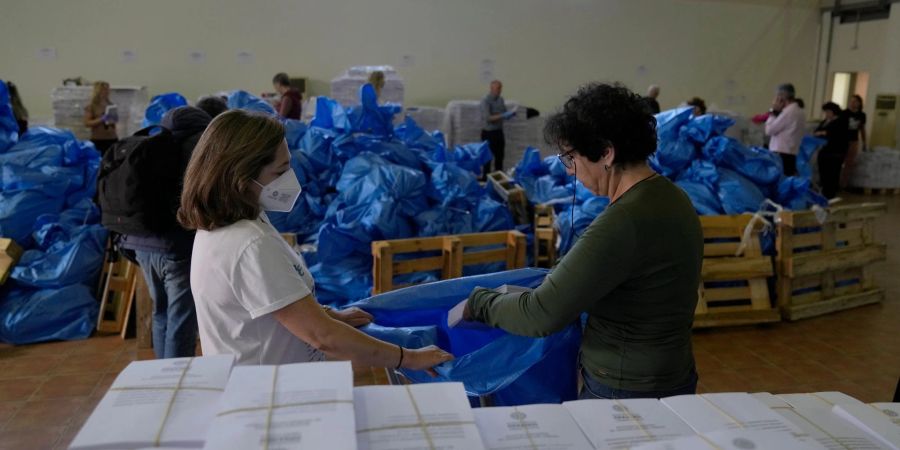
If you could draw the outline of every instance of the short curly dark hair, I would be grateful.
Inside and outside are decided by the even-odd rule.
[[[645,100],[621,84],[591,83],[580,88],[576,94],[568,99],[560,111],[549,118],[544,129],[544,136],[547,143],[561,147],[567,145],[590,161],[596,162],[605,155],[611,146],[616,152],[614,164],[624,166],[644,162],[657,150],[656,120],[646,107]]]

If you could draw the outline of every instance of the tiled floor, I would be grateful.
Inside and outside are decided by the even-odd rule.
[[[876,282],[888,292],[884,303],[794,323],[783,323],[761,327],[703,330],[695,332],[695,352],[699,367],[701,392],[738,391],[802,392],[839,390],[867,402],[890,400],[900,374],[900,250],[900,197],[857,197],[851,201],[879,200],[888,202],[889,215],[878,223],[877,237],[888,243],[888,261],[876,266]],[[152,351],[138,351],[134,340],[124,341],[115,336],[92,338],[86,341],[51,343],[18,347],[0,346],[0,449],[40,449],[65,448],[78,431],[119,371],[133,360],[153,358]],[[385,383],[383,371],[361,370],[356,375],[357,384]]]

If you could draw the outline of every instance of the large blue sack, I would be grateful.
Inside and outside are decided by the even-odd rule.
[[[743,175],[758,185],[766,186],[775,183],[781,178],[783,171],[781,159],[775,153],[763,148],[747,148],[738,141],[730,137],[718,136],[709,140],[703,148],[703,155],[717,165],[731,169]]]
[[[359,300],[370,296],[373,283],[372,272],[372,254],[367,254],[346,258],[336,261],[325,263],[320,263],[310,266],[309,270],[315,281],[315,288],[316,298],[320,303],[337,307],[342,307],[351,301]]]
[[[510,230],[515,228],[515,222],[507,206],[488,197],[484,196],[478,201],[475,213],[475,222],[474,224],[475,232],[484,232]]]
[[[331,204],[318,234],[318,255],[321,261],[328,263],[339,261],[347,256],[364,255],[371,259],[371,241],[413,237],[413,228],[409,219],[401,215],[396,201],[385,194],[366,203],[353,205],[347,205],[337,201]]]
[[[676,176],[693,161],[697,159],[698,153],[696,145],[688,140],[686,136],[680,136],[672,140],[659,140],[656,152],[650,158],[651,166],[663,175],[671,178]]]
[[[57,213],[62,210],[66,200],[65,193],[69,186],[69,180],[16,165],[7,164],[0,167],[0,236],[9,237],[25,248],[29,247],[30,237],[36,219],[43,214]]]
[[[393,343],[400,344],[437,345],[453,353],[456,359],[436,367],[437,377],[433,378],[423,372],[403,370],[404,376],[417,383],[454,381],[462,382],[469,396],[493,395],[496,405],[501,406],[541,403],[557,403],[575,399],[577,395],[577,356],[581,338],[580,323],[574,323],[562,331],[544,338],[534,338],[512,335],[497,329],[484,330],[446,327],[448,310],[467,297],[475,286],[494,288],[506,284],[530,287],[537,287],[548,273],[544,269],[520,269],[504,272],[461,278],[414,286],[371,297],[352,304],[372,313],[379,328],[371,333]],[[393,333],[385,333],[385,328],[394,328]]]
[[[736,172],[723,168],[718,168],[719,178],[717,195],[726,214],[731,215],[757,211],[761,206],[765,198],[764,194],[760,190],[753,182]]]
[[[302,141],[308,127],[305,123],[299,120],[283,118],[281,120],[285,130],[285,137],[289,150],[293,151],[299,149],[301,146]]]
[[[26,288],[15,288],[6,290],[0,305],[0,341],[17,345],[56,340],[73,340],[89,338],[94,329],[99,308],[97,300],[92,296],[90,288],[80,283],[60,288],[37,290]]]
[[[336,101],[320,95],[316,100],[316,113],[310,123],[310,127],[317,127],[334,131],[350,131],[351,126],[345,109]]]
[[[560,235],[560,242],[558,251],[560,255],[565,255],[588,227],[608,206],[610,201],[608,197],[595,196],[582,203],[575,206],[574,223],[574,231],[572,227],[572,206],[565,207],[557,217],[557,222]]]
[[[812,166],[811,161],[816,152],[828,142],[824,139],[807,135],[802,138],[798,154],[796,160],[797,171],[800,176],[807,178],[812,178]]]
[[[23,254],[17,266],[13,268],[10,277],[19,285],[37,288],[58,288],[76,283],[91,284],[99,274],[103,261],[107,232],[101,225],[87,225],[72,229],[60,234],[60,228],[53,229],[55,242],[40,242],[44,245],[51,244],[45,249],[26,250]],[[46,224],[37,232],[45,235],[54,228],[54,224]]]
[[[442,205],[454,206],[467,209],[483,197],[485,191],[473,173],[460,167],[454,163],[440,163],[433,167],[428,186],[428,197],[435,202]]]
[[[425,176],[423,172],[406,167],[390,163],[376,154],[366,152],[347,162],[336,187],[339,193],[338,201],[350,205],[369,203],[383,196],[391,199],[398,204],[398,211],[407,217],[411,217],[423,210],[427,209],[425,195],[427,189]]]
[[[275,109],[269,103],[254,95],[242,90],[237,90],[229,93],[227,100],[227,105],[229,109],[243,109],[243,110],[263,113],[271,115],[275,115],[276,113]]]
[[[446,147],[443,134],[439,131],[434,131],[429,134],[416,123],[411,117],[407,116],[402,124],[398,125],[394,130],[394,135],[410,148],[416,148],[431,153]]]
[[[535,179],[549,174],[549,169],[541,158],[540,151],[533,147],[528,147],[525,151],[522,158],[516,166],[514,176],[515,180],[521,184],[525,179]]]
[[[381,106],[377,104],[377,97],[374,87],[370,84],[366,83],[360,87],[360,96],[361,104],[350,108],[347,112],[347,117],[352,131],[370,134],[378,136],[391,136],[393,132],[393,116],[400,112],[400,107],[396,105],[387,105]]]
[[[688,140],[696,144],[701,145],[705,144],[711,138],[722,135],[730,126],[734,125],[735,121],[728,117],[709,114],[707,114],[693,118],[681,129],[680,133],[684,134]]]
[[[473,214],[466,209],[462,208],[444,205],[439,205],[417,214],[414,218],[418,232],[417,235],[422,237],[473,233],[475,231]]]
[[[188,105],[188,100],[179,93],[171,92],[158,95],[153,97],[145,111],[144,118],[142,122],[142,127],[144,128],[160,124],[163,116],[169,110],[182,106]]]
[[[779,183],[777,189],[776,201],[786,209],[791,210],[803,210],[808,209],[815,205],[824,207],[828,205],[828,200],[820,194],[812,189],[810,179],[799,176],[785,177]]]
[[[699,215],[722,215],[724,212],[719,199],[714,191],[705,184],[684,179],[680,179],[674,183],[686,192],[696,211]]]
[[[15,119],[11,104],[7,85],[5,81],[0,78],[0,153],[4,152],[9,148],[16,144],[18,137],[19,126]]]

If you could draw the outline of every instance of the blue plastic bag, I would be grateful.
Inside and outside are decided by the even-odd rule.
[[[481,187],[473,173],[460,167],[454,163],[442,163],[433,167],[428,188],[428,197],[438,204],[460,207],[466,209],[483,197],[485,190]]]
[[[58,288],[76,283],[91,284],[99,274],[104,256],[107,233],[106,229],[99,225],[87,225],[64,231],[66,235],[56,234],[55,240],[41,242],[45,245],[50,244],[46,250],[28,250],[24,252],[17,266],[13,268],[10,277],[19,285],[40,288]],[[46,233],[47,228],[55,227],[53,223],[44,225],[37,233]]]
[[[303,138],[307,130],[307,126],[303,121],[292,119],[282,118],[281,120],[285,130],[285,138],[289,149],[292,151],[299,149]]]
[[[352,301],[359,300],[370,296],[373,283],[372,272],[372,259],[371,251],[366,255],[358,255],[327,263],[323,262],[310,266],[310,272],[314,278],[316,286],[315,294],[318,301],[322,304],[341,307]]]
[[[68,180],[19,166],[7,164],[0,167],[0,236],[11,238],[25,248],[29,246],[31,232],[36,219],[44,214],[61,212],[66,199],[65,193],[69,185]]]
[[[816,152],[827,143],[827,140],[807,135],[802,138],[797,157],[796,162],[797,171],[800,176],[811,179],[812,175],[812,166],[811,161]]]
[[[465,209],[457,207],[438,205],[437,206],[417,214],[414,219],[417,229],[417,236],[434,236],[471,233],[475,231],[473,214]]]
[[[15,144],[18,140],[19,127],[17,123],[12,109],[7,85],[5,80],[0,79],[0,153],[4,152]]]
[[[728,169],[718,168],[719,177],[717,194],[725,213],[730,215],[757,211],[765,199],[765,197],[758,187],[748,179],[737,173]]]
[[[700,215],[722,215],[724,212],[719,199],[714,191],[705,184],[684,179],[680,179],[675,183],[688,195],[696,211]]]
[[[38,290],[26,288],[16,288],[5,290],[0,307],[0,341],[12,344],[19,345],[56,340],[72,340],[89,338],[95,327],[100,303],[91,295],[90,288],[80,283],[56,289],[48,289]]]
[[[549,174],[549,169],[541,158],[539,149],[528,147],[525,151],[522,158],[515,168],[514,179],[521,184],[527,179],[535,179]]]
[[[730,137],[719,136],[709,140],[703,148],[703,155],[717,165],[731,169],[743,175],[759,186],[765,186],[773,184],[781,178],[783,171],[781,160],[775,153],[763,148],[746,148],[738,141]]]
[[[714,192],[718,190],[719,173],[717,168],[712,162],[701,160],[694,160],[691,165],[678,176],[677,181],[687,181],[702,184],[710,190]]]
[[[263,113],[271,115],[277,115],[274,107],[267,102],[254,95],[242,90],[237,90],[229,93],[227,100],[227,105],[229,109],[243,109],[243,110]]]
[[[686,136],[683,135],[671,140],[659,139],[657,150],[650,158],[652,162],[652,166],[662,174],[671,178],[676,176],[694,161],[698,156],[698,152],[694,143],[690,142]]]
[[[734,125],[735,121],[729,117],[706,114],[701,116],[692,118],[680,131],[690,141],[696,144],[701,145],[705,144],[711,138],[722,135],[730,126]]]
[[[144,118],[142,122],[142,127],[144,128],[160,124],[163,116],[169,110],[182,106],[188,105],[188,100],[179,93],[171,92],[154,96],[151,100],[145,111]]]
[[[815,205],[824,207],[828,205],[828,200],[820,194],[814,191],[811,186],[811,181],[807,178],[799,176],[793,176],[782,179],[779,183],[777,189],[777,202],[785,208],[789,210],[803,210],[808,209]]]
[[[326,97],[321,96],[316,98],[316,113],[309,125],[312,127],[317,127],[334,131],[350,131],[351,127],[346,110],[336,101]]]
[[[407,147],[420,149],[429,153],[445,149],[446,147],[443,134],[438,131],[435,131],[429,134],[418,125],[411,117],[407,116],[402,124],[398,125],[394,130],[394,135],[404,143]]]
[[[393,132],[393,117],[400,111],[400,107],[395,105],[387,105],[381,106],[377,104],[377,97],[374,87],[370,84],[366,83],[360,87],[360,96],[361,104],[350,108],[347,112],[347,116],[352,130],[356,132],[371,134],[378,136],[391,136]]]
[[[475,232],[484,232],[510,230],[515,228],[515,222],[507,206],[499,202],[492,200],[488,196],[484,196],[478,201],[475,213],[475,219],[474,226]]]
[[[424,195],[426,191],[426,177],[421,171],[390,163],[376,154],[366,152],[347,162],[336,187],[339,193],[338,201],[350,205],[354,205],[368,203],[382,196],[386,196],[398,204],[398,212],[409,218],[427,208]]]
[[[437,367],[438,377],[432,378],[423,372],[403,370],[404,374],[416,383],[454,381],[463,383],[468,394],[474,396],[493,394],[497,406],[536,403],[557,403],[574,399],[577,394],[577,355],[580,344],[581,329],[577,322],[561,331],[545,338],[532,338],[512,335],[496,329],[482,330],[459,328],[448,328],[446,324],[447,311],[469,295],[474,286],[497,287],[504,284],[535,287],[541,283],[547,271],[539,269],[519,269],[511,271],[448,280],[396,290],[351,304],[373,314],[376,324],[383,328],[395,328],[400,335],[383,333],[378,336],[394,343],[406,343],[415,340],[422,345],[435,344],[453,353],[456,359]],[[435,341],[426,340],[432,336],[437,336]]]
[[[560,235],[560,242],[558,251],[560,255],[564,255],[569,251],[576,241],[590,225],[608,206],[610,201],[608,197],[596,196],[575,206],[574,223],[574,234],[572,226],[572,206],[565,207],[557,218],[557,222]]]

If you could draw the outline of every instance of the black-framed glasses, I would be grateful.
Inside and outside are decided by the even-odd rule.
[[[576,150],[570,150],[564,153],[560,153],[557,155],[559,159],[566,168],[570,169],[574,168],[574,162],[575,164],[574,158],[571,154]]]

